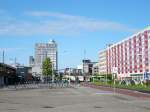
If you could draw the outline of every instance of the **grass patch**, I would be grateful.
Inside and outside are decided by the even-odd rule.
[[[117,88],[126,89],[133,90],[142,91],[146,91],[150,92],[150,86],[142,85],[141,84],[135,85],[125,85],[116,83],[115,85],[111,82],[105,83],[107,82],[102,82],[98,81],[100,82],[90,82],[93,84],[99,86],[100,86],[114,87],[115,86]]]

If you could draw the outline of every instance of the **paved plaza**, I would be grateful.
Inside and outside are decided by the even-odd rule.
[[[14,91],[16,90],[0,90],[0,112],[150,112],[150,99],[142,99],[134,97],[119,94],[115,94],[111,92],[107,91],[104,91],[87,87],[78,87],[74,88],[64,88],[44,89],[25,89]]]

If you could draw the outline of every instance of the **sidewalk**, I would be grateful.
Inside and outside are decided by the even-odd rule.
[[[106,91],[113,91],[111,92],[122,94],[131,96],[144,99],[150,98],[150,94],[144,93],[137,91],[125,89],[115,88],[108,87],[102,86],[97,86],[93,84],[87,83],[82,83],[82,87],[83,86],[94,88],[99,89]]]

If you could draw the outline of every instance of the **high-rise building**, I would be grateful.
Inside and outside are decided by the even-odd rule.
[[[119,79],[130,78],[134,79],[143,80],[144,78],[144,73],[149,73],[150,71],[150,58],[149,60],[150,54],[150,27],[148,27],[143,30],[134,34],[131,36],[119,42],[108,47],[104,50],[106,55],[106,56],[103,57],[99,56],[99,63],[101,63],[102,58],[105,58],[106,67],[105,71],[107,74],[112,73],[113,73],[114,67],[117,72],[117,78]]]
[[[57,70],[58,68],[58,64],[57,60],[58,62],[57,55],[57,45],[55,41],[53,40],[52,40],[47,43],[36,43],[35,46],[35,56],[34,63],[33,72],[36,74],[42,74],[42,64],[46,57],[49,57],[51,59],[53,70]]]

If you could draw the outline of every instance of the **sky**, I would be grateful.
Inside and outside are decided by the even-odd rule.
[[[58,46],[58,63],[59,68],[71,67],[75,67],[80,64],[81,64],[84,57],[92,60],[93,61],[98,61],[98,52],[106,47],[107,44],[117,42],[150,25],[150,19],[149,8],[150,0],[88,0],[0,0],[0,62],[2,62],[2,51],[5,50],[5,62],[9,64],[10,63],[14,62],[15,57],[20,64],[28,65],[29,56],[34,56],[34,49],[35,43],[41,42],[45,43],[53,39],[57,42]]]

